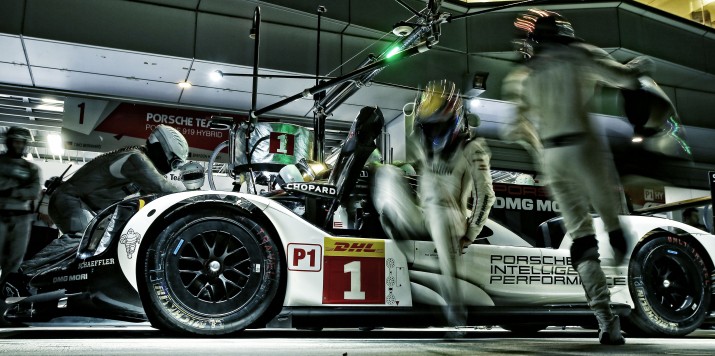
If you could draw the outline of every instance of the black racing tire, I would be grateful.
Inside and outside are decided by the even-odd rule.
[[[548,325],[540,324],[509,324],[505,325],[500,325],[500,327],[517,335],[532,335],[548,327]]]
[[[226,210],[209,209],[189,214],[170,223],[158,236],[146,251],[143,268],[138,276],[140,292],[147,316],[154,327],[165,331],[189,335],[201,335],[216,336],[241,331],[262,317],[271,307],[280,289],[283,263],[277,243],[261,225],[249,218]]]
[[[680,337],[690,333],[700,326],[705,319],[711,298],[709,275],[710,268],[705,259],[706,255],[700,246],[688,238],[668,234],[652,239],[638,248],[631,260],[629,268],[629,288],[635,307],[629,316],[627,326],[632,334],[656,337]]]

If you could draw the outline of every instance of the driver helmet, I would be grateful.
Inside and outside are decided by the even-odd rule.
[[[17,157],[24,157],[27,153],[28,147],[27,143],[33,140],[29,130],[25,128],[15,126],[11,126],[4,134],[5,138],[5,143],[7,150],[8,154]],[[22,142],[22,147],[20,148],[15,145],[14,142]]]
[[[455,83],[445,80],[439,81],[430,81],[423,91],[414,111],[414,130],[423,146],[429,153],[434,154],[444,153],[453,148],[466,137],[467,129],[467,121],[465,116],[461,94]]]
[[[523,54],[527,59],[534,55],[534,47],[540,43],[549,42],[570,42],[580,40],[576,36],[572,24],[564,17],[558,13],[546,10],[535,9],[531,9],[527,12],[518,16],[514,23],[515,27],[524,33],[524,37],[514,42],[517,47],[517,51]]]
[[[198,190],[203,186],[205,178],[205,171],[203,166],[196,162],[192,161],[186,163],[180,168],[181,172],[181,180],[187,190]]]
[[[150,134],[146,142],[149,157],[161,174],[165,174],[180,167],[188,157],[189,149],[187,141],[179,131],[172,127],[163,124],[157,126]]]

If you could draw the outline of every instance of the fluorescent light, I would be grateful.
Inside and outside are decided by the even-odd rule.
[[[63,102],[62,100],[58,100],[50,98],[43,98],[42,97],[41,102],[49,104],[62,104]]]
[[[57,112],[62,112],[64,111],[63,106],[50,105],[46,105],[42,104],[35,107],[36,110],[52,111]]]
[[[55,133],[47,134],[47,138],[48,146],[52,155],[60,155],[64,154],[64,150],[61,136],[60,135]]]
[[[179,81],[178,86],[183,89],[187,89],[193,86],[192,85],[192,84],[188,82],[184,81],[185,82],[180,82]]]
[[[223,73],[219,70],[215,70],[217,71],[212,71],[209,75],[210,79],[213,81],[218,81],[222,79],[223,77]]]
[[[468,102],[469,108],[470,110],[468,111],[472,112],[476,112],[479,107],[481,103],[482,102],[478,99],[470,99]]]
[[[635,143],[639,143],[643,142],[643,137],[637,135],[632,137],[632,142]]]

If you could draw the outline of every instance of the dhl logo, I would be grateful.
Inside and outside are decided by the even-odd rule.
[[[341,256],[364,257],[385,257],[385,246],[383,240],[366,239],[356,238],[337,238],[325,237],[325,256]]]
[[[334,251],[339,252],[345,251],[354,252],[376,252],[376,249],[372,248],[374,244],[370,243],[355,243],[339,242],[335,242]]]

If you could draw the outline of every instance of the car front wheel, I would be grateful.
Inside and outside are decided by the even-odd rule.
[[[154,326],[168,331],[196,335],[220,335],[243,330],[264,315],[271,305],[279,289],[282,263],[277,244],[264,228],[248,217],[240,216],[224,210],[210,210],[190,214],[172,222],[159,235],[146,252],[142,295],[147,315]]]

